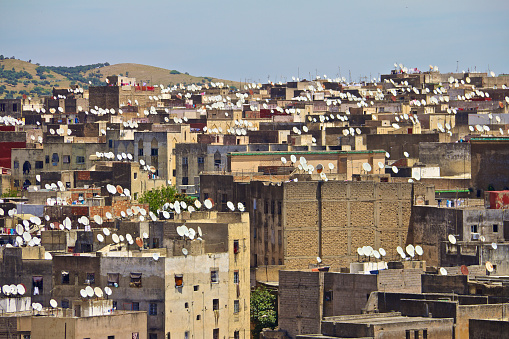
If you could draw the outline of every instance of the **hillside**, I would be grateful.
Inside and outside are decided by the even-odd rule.
[[[70,67],[43,66],[16,59],[2,59],[0,63],[0,98],[17,98],[25,94],[32,97],[50,95],[53,87],[67,88],[76,84],[87,89],[90,81],[93,85],[105,85],[106,76],[119,75],[134,77],[140,82],[156,85],[162,84],[166,86],[180,83],[187,84],[204,84],[212,82],[221,82],[238,87],[239,83],[210,77],[199,77],[173,70],[138,64],[128,63],[111,65],[107,63]]]

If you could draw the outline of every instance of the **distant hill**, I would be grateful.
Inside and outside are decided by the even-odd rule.
[[[179,83],[190,84],[204,84],[212,82],[222,82],[229,85],[238,87],[240,83],[209,77],[199,77],[173,70],[139,64],[127,63],[111,65],[107,63],[102,63],[70,67],[54,66],[43,66],[16,59],[2,59],[0,63],[0,98],[19,98],[24,94],[31,97],[50,95],[53,87],[67,88],[74,85],[79,85],[87,89],[90,81],[94,86],[105,85],[106,76],[115,75],[120,75],[137,78],[137,82],[143,82],[154,85],[162,84],[166,86]]]

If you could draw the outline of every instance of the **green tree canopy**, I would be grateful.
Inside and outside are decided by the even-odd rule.
[[[274,329],[277,325],[276,298],[272,293],[263,287],[259,287],[251,292],[251,300],[250,304],[251,314],[251,320],[255,325],[252,331],[253,338],[258,338],[261,331],[265,328],[269,328]]]
[[[162,209],[162,206],[166,203],[173,203],[176,201],[185,201],[189,205],[193,203],[196,198],[187,195],[179,192],[172,186],[163,186],[158,188],[153,189],[142,194],[138,201],[141,203],[148,203],[150,211],[156,213],[158,209]]]

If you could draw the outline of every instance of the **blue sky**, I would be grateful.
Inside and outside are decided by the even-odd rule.
[[[479,1],[466,0],[416,1],[411,0],[319,1],[192,1],[136,1],[124,0],[50,1],[0,0],[0,54],[47,65],[61,65],[70,66],[103,62],[117,63],[132,62],[173,69],[199,76],[211,76],[234,80],[266,81],[269,76],[272,81],[286,80],[299,74],[302,79],[317,74],[332,77],[340,75],[348,78],[350,71],[354,80],[360,76],[375,77],[390,70],[394,62],[426,70],[430,64],[439,66],[442,72],[455,71],[458,63],[459,71],[475,68],[479,71],[494,70],[497,74],[509,72],[509,23],[507,19],[509,0]]]

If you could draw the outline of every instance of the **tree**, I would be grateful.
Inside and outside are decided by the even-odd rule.
[[[274,329],[277,325],[276,298],[272,293],[263,287],[259,287],[251,292],[251,300],[250,304],[251,314],[251,320],[255,325],[252,334],[253,338],[258,338],[261,331],[265,328],[269,328]]]
[[[187,205],[192,204],[196,198],[185,195],[187,194],[180,193],[172,186],[161,186],[163,187],[153,189],[142,194],[138,201],[141,203],[148,203],[150,211],[156,213],[158,209],[160,210],[165,203],[173,203],[176,201],[185,201]]]

